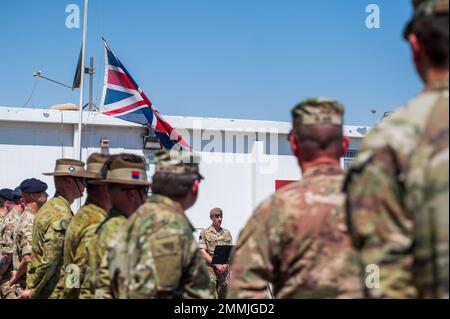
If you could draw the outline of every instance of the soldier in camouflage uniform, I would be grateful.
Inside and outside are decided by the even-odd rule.
[[[11,277],[9,284],[15,294],[14,297],[18,297],[26,288],[26,271],[31,258],[31,248],[33,224],[37,211],[44,205],[47,200],[48,196],[46,192],[47,188],[47,184],[37,179],[27,179],[22,182],[19,187],[22,195],[25,206],[25,208],[21,215],[19,220],[14,229],[14,242],[13,265],[14,270]]]
[[[100,184],[106,184],[111,202],[112,208],[109,212],[107,218],[97,227],[95,235],[88,245],[89,270],[83,283],[80,298],[112,299],[111,286],[111,277],[109,269],[110,261],[108,252],[114,249],[117,243],[117,236],[120,229],[126,221],[147,198],[149,183],[147,179],[146,168],[146,163],[143,157],[131,154],[121,154],[116,156],[112,156],[108,162],[104,166],[102,175],[107,178],[94,182]]]
[[[343,136],[343,106],[338,102],[324,98],[305,100],[293,109],[293,130],[290,135],[291,148],[298,160],[303,173],[303,179],[281,189],[258,207],[240,235],[232,259],[232,272],[228,298],[268,298],[268,284],[272,284],[274,297],[279,298],[357,298],[363,296],[359,280],[360,269],[345,222],[344,207],[344,195],[341,190],[344,177],[340,164],[340,157],[346,152],[349,140]]]
[[[100,174],[103,166],[109,156],[98,153],[93,153],[88,159],[86,165],[87,198],[86,202],[79,210],[71,221],[68,227],[65,238],[64,247],[64,262],[60,279],[57,288],[59,298],[72,299],[79,299],[81,283],[83,282],[87,266],[86,251],[86,246],[90,239],[94,237],[97,227],[106,217],[111,206],[106,186],[92,184],[91,182],[102,177]]]
[[[55,196],[51,199],[40,209],[36,215],[33,227],[32,240],[32,255],[27,274],[27,290],[22,293],[18,298],[25,299],[38,299],[57,298],[56,294],[52,296],[58,282],[63,264],[63,249],[65,234],[68,226],[73,216],[70,206],[75,200],[83,196],[85,184],[86,173],[84,169],[84,162],[70,159],[61,159],[56,161],[55,169],[53,173],[46,173],[43,175],[54,176],[56,192]]]
[[[129,220],[121,231],[119,243],[114,251],[111,266],[113,281],[114,296],[121,299],[174,298],[212,298],[207,270],[193,235],[194,229],[185,214],[186,210],[195,204],[198,194],[199,184],[202,177],[199,172],[197,157],[189,152],[167,151],[161,151],[156,154],[156,161],[155,174],[152,181],[152,195],[146,204],[140,207],[137,211]]]
[[[358,156],[352,164],[346,182],[345,188],[348,194],[347,211],[353,241],[360,254],[363,266],[367,272],[362,279],[367,283],[366,295],[373,298],[449,298],[449,161],[449,68],[448,0],[414,0],[415,14],[405,31],[405,37],[410,43],[418,72],[426,85],[424,90],[405,107],[392,114],[375,127],[364,140]],[[377,273],[371,270],[375,266],[379,271],[379,286],[372,280]]]
[[[11,201],[12,197],[12,190],[10,189],[1,189],[0,192],[0,242],[1,240],[1,234],[3,233],[4,221],[8,213],[11,209],[12,205]],[[6,255],[4,258],[0,253],[0,281],[2,278],[2,276],[6,271],[8,267],[8,261]]]
[[[11,208],[4,220],[2,229],[0,235],[0,255],[3,262],[3,267],[0,271],[1,280],[0,285],[0,298],[5,299],[15,299],[15,295],[14,290],[10,288],[9,281],[11,280],[13,269],[14,236],[14,230],[24,209],[23,201],[22,200],[19,189],[16,189],[11,192],[10,198]]]
[[[215,248],[218,245],[232,245],[232,238],[231,234],[228,230],[221,227],[223,216],[223,211],[219,208],[215,208],[210,211],[210,218],[212,221],[212,225],[201,232],[199,239],[199,246],[201,254],[205,261],[208,267],[208,271],[211,285],[215,300],[216,299],[225,299],[226,297],[227,288],[229,281],[229,269],[228,265],[213,265],[212,260]]]

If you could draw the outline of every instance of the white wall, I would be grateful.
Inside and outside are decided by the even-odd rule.
[[[290,123],[274,122],[172,117],[166,119],[178,129],[184,131],[183,136],[198,138],[193,144],[194,148],[202,154],[201,172],[205,179],[201,184],[197,204],[186,213],[196,228],[201,229],[210,226],[209,211],[214,207],[221,207],[224,211],[224,219],[223,226],[231,231],[235,240],[256,206],[275,191],[275,180],[298,180],[301,176],[296,159],[290,155],[289,144],[286,139],[290,127]],[[54,189],[52,177],[43,176],[41,172],[52,172],[57,158],[74,158],[73,139],[77,121],[77,113],[46,110],[7,109],[0,107],[0,188],[15,188],[24,179],[34,177],[45,181],[49,186],[48,194],[53,195]],[[102,152],[113,154],[128,152],[151,157],[151,151],[142,150],[142,135],[147,131],[142,126],[122,121],[99,114],[90,113],[83,116],[82,155],[84,162],[92,152]],[[351,149],[358,149],[362,134],[355,131],[365,128],[348,127],[345,134],[352,136]],[[211,152],[201,152],[204,146],[210,142],[210,132],[221,137],[217,147]],[[110,141],[110,149],[100,149],[100,141],[103,137]],[[150,177],[154,171],[154,166],[150,163],[148,173]],[[237,142],[229,144],[232,134]],[[277,132],[269,136],[270,131]],[[76,210],[76,202],[72,207]]]

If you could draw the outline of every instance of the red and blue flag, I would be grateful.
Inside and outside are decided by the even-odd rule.
[[[113,52],[105,39],[103,38],[105,49],[105,73],[104,86],[102,100],[102,113],[106,115],[137,123],[151,127],[154,131],[159,140],[162,147],[166,149],[193,150],[168,122],[160,115],[159,111],[154,108],[152,103],[134,80],[126,69]]]

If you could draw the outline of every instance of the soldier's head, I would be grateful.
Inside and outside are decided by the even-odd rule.
[[[22,182],[19,187],[24,201],[26,205],[30,207],[36,211],[44,205],[47,201],[48,195],[46,191],[48,187],[46,183],[34,178],[30,179],[27,179]]]
[[[150,185],[147,178],[146,167],[146,162],[144,157],[133,154],[128,154],[125,153],[117,155],[111,155],[103,166],[101,175],[105,178],[91,182],[94,184],[102,184],[107,185],[107,188],[112,207],[126,213],[130,216],[146,201],[148,194],[148,189]]]
[[[407,25],[404,32],[404,37],[409,43],[411,47],[415,64],[418,72],[422,79],[426,82],[430,80],[430,76],[435,75],[441,75],[448,76],[449,62],[449,0],[413,0],[414,12],[412,19]]]
[[[303,170],[305,165],[323,159],[333,161],[339,163],[340,158],[347,151],[349,143],[349,139],[343,136],[343,120],[344,108],[342,104],[337,101],[326,98],[312,98],[301,102],[292,109],[293,128],[289,136],[292,152],[298,159],[300,165]]]
[[[210,218],[212,222],[212,226],[217,228],[221,226],[223,219],[223,212],[221,208],[213,208],[210,212]]]
[[[5,189],[0,190],[0,197],[2,197],[5,205],[8,211],[14,208],[15,208],[20,211],[23,211],[23,201],[22,197],[18,188],[14,189],[15,190],[5,188]]]
[[[85,189],[86,182],[85,180],[87,176],[86,172],[84,168],[84,162],[76,160],[70,159],[58,159],[56,162],[54,171],[50,173],[44,173],[43,175],[49,176],[53,176],[55,185],[56,193],[62,196],[71,204],[75,199],[82,197]]]
[[[11,210],[14,206],[14,201],[13,190],[11,189],[5,188],[0,190],[0,200],[3,204],[0,207],[1,208],[3,208],[7,211]]]
[[[180,203],[185,210],[193,206],[197,200],[200,182],[203,178],[199,171],[199,163],[200,159],[196,154],[187,151],[181,152],[173,150],[171,151],[159,151],[156,155],[156,162],[155,173],[152,179],[152,193],[168,197]]]
[[[86,175],[87,173],[86,183],[87,183],[86,187],[88,198],[89,200],[93,200],[101,206],[107,211],[112,207],[109,196],[107,184],[95,184],[94,182],[97,180],[103,179],[107,176],[102,176],[103,167],[109,158],[109,155],[98,153],[93,153],[88,157],[86,165]]]

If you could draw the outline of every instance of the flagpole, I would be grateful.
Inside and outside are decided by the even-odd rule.
[[[85,0],[84,9],[83,35],[82,49],[81,68],[80,92],[79,115],[77,133],[76,147],[75,156],[80,160],[82,160],[82,120],[83,110],[84,88],[85,62],[86,48],[87,29],[88,11],[88,0]]]

